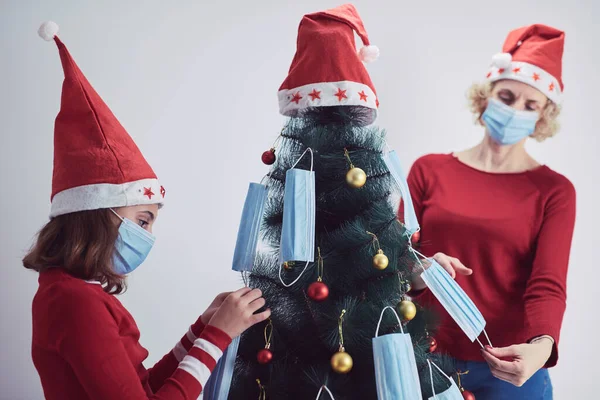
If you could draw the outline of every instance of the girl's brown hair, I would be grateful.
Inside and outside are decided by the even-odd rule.
[[[25,268],[41,272],[54,267],[64,268],[69,274],[81,279],[99,281],[103,286],[105,291],[111,294],[118,294],[124,292],[126,288],[124,277],[114,272],[113,267],[113,256],[115,244],[118,237],[118,227],[109,209],[99,209],[65,214],[53,218],[41,229],[34,244],[22,261]]]

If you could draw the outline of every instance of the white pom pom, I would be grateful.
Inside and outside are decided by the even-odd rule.
[[[509,67],[512,61],[512,55],[509,53],[499,53],[495,55],[494,55],[492,59],[492,64],[497,67],[501,69],[505,69]]]
[[[363,62],[368,63],[374,61],[379,57],[380,51],[378,47],[373,45],[369,45],[367,46],[363,46],[359,51],[359,57]]]
[[[57,34],[58,33],[59,27],[55,22],[51,21],[47,21],[42,24],[38,30],[38,35],[43,39],[47,41],[50,41],[54,39],[54,38]]]

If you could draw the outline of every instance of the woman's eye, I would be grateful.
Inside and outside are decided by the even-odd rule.
[[[501,95],[500,100],[503,102],[508,105],[510,105],[512,103],[512,99],[506,97],[502,97]]]
[[[139,221],[138,219],[138,224],[143,228],[145,228],[148,224],[148,222],[140,219]]]

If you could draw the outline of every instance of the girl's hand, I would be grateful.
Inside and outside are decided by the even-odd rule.
[[[462,275],[470,275],[474,272],[469,268],[462,264],[460,260],[454,257],[451,257],[443,253],[439,252],[433,256],[433,259],[439,263],[451,276],[455,280],[457,272]]]
[[[514,345],[503,348],[492,348],[488,346],[482,351],[482,355],[489,365],[493,375],[498,378],[514,385],[520,387],[532,376],[545,365],[551,354],[553,346],[553,341],[548,337],[544,337],[532,343]],[[502,359],[509,359],[507,361]]]
[[[251,289],[246,287],[229,294],[218,308],[210,320],[208,324],[220,329],[226,333],[233,339],[250,327],[269,318],[272,312],[268,309],[258,314],[254,313],[266,304],[266,300],[262,297],[262,292],[258,289]]]
[[[207,325],[215,313],[224,301],[232,292],[224,292],[217,295],[213,301],[206,310],[200,317],[203,324]]]

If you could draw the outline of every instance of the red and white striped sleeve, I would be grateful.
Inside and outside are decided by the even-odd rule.
[[[153,392],[156,393],[162,386],[167,378],[169,378],[175,371],[180,363],[192,348],[196,339],[201,335],[205,327],[200,316],[195,323],[191,325],[186,333],[177,343],[171,351],[167,354],[151,368],[149,370],[149,384]]]

